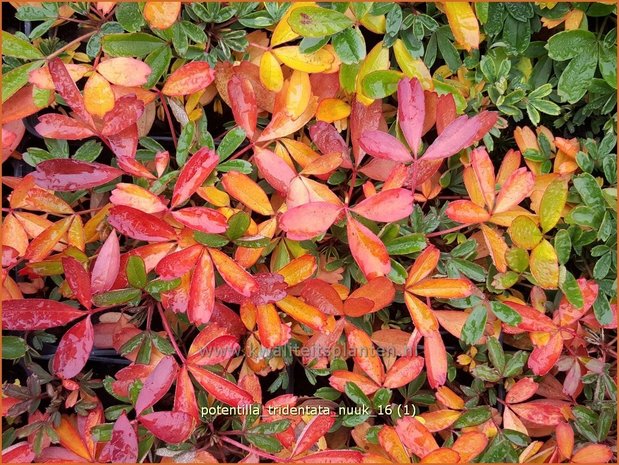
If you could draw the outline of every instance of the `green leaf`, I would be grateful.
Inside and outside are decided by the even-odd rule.
[[[258,434],[253,434],[249,433],[245,435],[246,439],[255,446],[260,449],[272,453],[276,453],[282,450],[282,446],[279,440],[273,436],[269,436]]]
[[[385,388],[381,388],[373,395],[373,405],[376,410],[383,408],[390,402],[392,395],[391,390]]]
[[[381,99],[386,97],[395,93],[399,82],[403,76],[402,72],[391,70],[380,70],[369,73],[362,79],[362,85],[363,93],[368,97],[374,99]]]
[[[145,85],[148,88],[154,87],[168,70],[172,56],[172,52],[170,48],[166,46],[160,46],[148,54],[144,61],[147,64],[151,67],[151,72]],[[129,3],[123,3],[124,5]]]
[[[516,445],[522,447],[526,447],[530,442],[530,438],[526,435],[518,431],[508,429],[504,429],[503,432],[504,436],[511,442]]]
[[[322,387],[317,390],[314,395],[317,397],[328,400],[334,401],[338,399],[341,395],[342,394],[338,391],[330,387]]]
[[[451,71],[455,73],[462,64],[459,53],[449,38],[449,27],[443,27],[438,29],[436,35],[438,48],[443,58]]]
[[[561,267],[562,274],[564,273],[563,279],[560,278],[559,287],[564,294],[568,301],[573,305],[578,308],[582,308],[584,304],[584,301],[582,293],[574,276],[568,271],[563,267]]]
[[[127,303],[139,299],[141,296],[141,289],[127,288],[126,289],[122,289],[110,291],[94,296],[93,301],[97,307],[102,307]]]
[[[2,359],[15,360],[20,358],[24,356],[27,352],[28,346],[25,340],[19,337],[15,336],[2,336]]]
[[[560,32],[552,36],[545,47],[548,51],[549,57],[556,61],[563,61],[571,59],[583,54],[590,54],[595,45],[596,40],[595,36],[592,32],[580,29]]]
[[[13,69],[2,75],[2,104],[28,83],[29,76],[30,72],[41,67],[44,63],[44,61],[37,61],[25,64]]]
[[[127,262],[127,266],[126,271],[129,284],[135,288],[140,289],[144,288],[147,283],[147,277],[145,265],[144,261],[141,257],[137,256],[130,256]]]
[[[304,37],[320,38],[325,36],[329,36],[339,32],[353,25],[353,21],[345,15],[334,10],[313,6],[308,6],[295,9],[288,18],[288,22],[293,31]]]
[[[587,173],[583,173],[573,179],[573,184],[583,201],[586,205],[595,209],[604,209],[606,205],[603,195],[602,190],[593,176]]]
[[[235,244],[241,247],[250,248],[263,248],[269,246],[271,242],[271,238],[260,236],[253,236],[251,237],[239,238],[233,241]]]
[[[43,54],[34,46],[25,40],[17,37],[5,31],[2,31],[2,56],[12,57],[29,60],[44,58]]]
[[[540,216],[540,225],[544,234],[554,227],[562,216],[563,210],[567,199],[568,191],[567,183],[561,179],[557,179],[549,184],[544,193],[540,205],[539,218]]]
[[[340,84],[345,91],[350,93],[355,90],[356,80],[359,70],[360,64],[353,64],[349,65],[343,64],[340,68],[340,72],[339,76]]]
[[[405,255],[419,252],[426,248],[427,244],[424,233],[414,233],[407,235],[398,237],[385,243],[389,255]]]
[[[528,47],[530,43],[531,33],[531,27],[529,21],[523,22],[516,20],[511,16],[507,16],[505,20],[503,32],[502,36],[504,41],[512,46],[515,51],[522,54]]]
[[[219,155],[220,161],[223,161],[230,157],[246,138],[246,134],[242,128],[237,126],[228,132],[224,137],[220,143],[217,149],[217,154]]]
[[[194,139],[195,131],[195,123],[189,121],[182,129],[178,139],[176,151],[176,161],[181,168],[186,163],[189,153],[191,147]]]
[[[364,59],[366,55],[366,45],[363,35],[358,28],[350,28],[340,32],[333,36],[332,42],[334,49],[343,64],[352,64],[357,63]]]
[[[207,246],[211,247],[218,248],[222,247],[229,243],[229,241],[226,237],[216,234],[210,234],[197,231],[194,234],[194,239],[200,243]]]
[[[514,310],[510,307],[500,302],[496,301],[490,302],[492,311],[496,316],[498,318],[505,323],[511,326],[515,326],[519,324],[522,320],[521,316]]]
[[[220,172],[225,172],[236,171],[245,174],[251,174],[253,171],[253,165],[247,160],[236,159],[232,160],[228,160],[218,165],[217,170]]]
[[[145,24],[145,20],[137,2],[124,2],[119,4],[116,6],[115,15],[117,20],[127,32],[138,32]]]
[[[226,232],[226,236],[231,240],[234,240],[240,238],[246,232],[249,227],[251,220],[250,216],[244,212],[238,212],[232,215],[228,221],[228,228]]]
[[[145,291],[152,295],[157,295],[163,292],[171,290],[179,286],[181,282],[181,278],[176,278],[171,280],[165,280],[159,279],[150,281],[145,287]]]
[[[355,404],[362,405],[368,407],[372,407],[369,399],[363,392],[355,383],[351,382],[347,382],[345,386],[345,393]]]
[[[453,428],[457,429],[467,427],[476,426],[481,424],[490,419],[492,415],[489,406],[480,406],[468,410],[463,413],[453,425]]]
[[[508,13],[515,19],[522,22],[528,22],[529,18],[533,18],[534,14],[533,5],[530,3],[523,2],[523,3],[510,2],[506,2],[504,5]]]
[[[581,99],[587,91],[595,74],[598,59],[597,54],[597,46],[592,49],[587,51],[575,57],[567,66],[559,78],[557,90],[560,97],[569,103],[575,103]]]
[[[607,47],[600,43],[599,46],[599,66],[600,72],[605,81],[614,89],[617,89],[617,46]]]
[[[308,54],[314,53],[319,50],[326,45],[329,41],[331,37],[326,37],[316,38],[304,37],[299,44],[299,49],[301,53]]]
[[[495,368],[500,372],[504,371],[505,365],[505,355],[502,347],[499,341],[494,337],[488,337],[487,339],[488,353],[490,360]]]
[[[102,150],[102,144],[93,140],[89,140],[79,147],[75,153],[72,158],[78,160],[84,161],[91,162],[95,161],[100,154]]]
[[[163,45],[166,45],[164,41],[152,35],[140,32],[135,33],[119,34],[110,34],[105,36],[102,40],[102,47],[104,52],[115,57],[121,56],[132,57],[144,57],[158,49]]]
[[[524,351],[519,351],[511,357],[506,364],[503,374],[504,377],[512,377],[517,375],[521,373],[526,362],[528,358],[528,352]]]
[[[593,306],[595,316],[598,322],[602,325],[608,325],[612,323],[614,319],[611,307],[608,298],[601,292],[599,292],[595,302]]]
[[[248,430],[248,433],[263,434],[269,435],[281,433],[288,429],[290,427],[291,421],[287,419],[283,419],[266,423],[262,423]]]
[[[461,340],[465,343],[470,345],[476,343],[483,334],[485,328],[487,317],[487,311],[484,305],[478,305],[473,308],[473,310],[468,317],[462,329],[461,336]]]

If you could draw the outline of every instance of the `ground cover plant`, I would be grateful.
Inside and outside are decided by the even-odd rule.
[[[3,3],[2,63],[2,360],[2,457],[4,462],[246,462],[371,463],[616,462],[616,249],[617,197],[616,126],[616,8],[610,3],[182,3]]]

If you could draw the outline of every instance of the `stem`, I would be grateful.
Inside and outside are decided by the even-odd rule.
[[[446,230],[438,231],[431,233],[426,235],[426,237],[433,237],[442,236],[442,235],[457,231],[467,227],[471,225],[469,224],[464,224]]]
[[[232,439],[225,436],[218,436],[220,440],[229,444],[236,446],[236,447],[264,458],[269,459],[275,462],[287,462],[288,460],[261,451],[247,446],[237,441]]]
[[[346,205],[350,205],[349,204],[351,200],[357,176],[357,170],[355,165],[352,170],[352,174],[351,181],[349,187],[348,193],[347,193],[345,201]]]
[[[95,30],[85,34],[75,39],[51,54],[47,56],[47,60],[50,60],[56,57],[80,42],[94,35],[99,30]]]
[[[254,143],[251,143],[239,151],[229,158],[229,160],[232,160],[237,158],[241,155],[248,151],[254,147]]]
[[[177,145],[177,139],[173,123],[165,96],[160,92],[162,91],[158,91],[159,97],[164,109],[164,110],[171,134],[175,148]]]
[[[162,307],[160,303],[157,304],[158,311],[162,320],[162,323],[171,343],[177,354],[183,363],[184,365],[186,362],[186,358],[182,353],[176,342],[175,337],[169,325],[169,323],[166,317]]]

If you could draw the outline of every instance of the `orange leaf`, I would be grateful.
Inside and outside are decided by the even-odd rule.
[[[401,387],[413,381],[421,373],[424,362],[422,357],[416,356],[408,356],[397,359],[388,371],[383,384],[384,387],[392,389]]]
[[[101,75],[108,81],[113,84],[129,87],[135,87],[145,85],[151,72],[150,66],[140,60],[127,57],[116,57],[100,62],[97,68],[97,72]]]
[[[456,451],[446,448],[440,448],[425,456],[420,463],[438,463],[442,464],[451,463],[458,463],[460,460],[460,456]]]
[[[562,352],[563,346],[563,339],[560,332],[556,332],[545,345],[536,347],[535,348],[530,355],[528,361],[528,367],[532,370],[535,375],[542,376],[549,372],[556,364]]]
[[[351,114],[351,106],[343,100],[335,98],[327,98],[322,100],[321,100],[316,111],[316,120],[323,121],[330,123],[346,118]]]
[[[456,410],[460,410],[464,409],[464,400],[460,398],[457,394],[447,387],[446,386],[442,386],[437,389],[436,396],[437,400],[447,407]]]
[[[495,197],[495,186],[496,182],[494,172],[494,167],[485,148],[481,147],[472,151],[470,156],[472,166],[487,208],[490,212],[493,210]]]
[[[424,337],[438,330],[439,326],[437,319],[430,308],[419,299],[408,292],[404,293],[405,302],[413,321],[415,327]]]
[[[67,218],[60,220],[47,228],[32,241],[25,252],[24,257],[25,258],[32,262],[41,261],[47,257],[62,238],[68,230],[73,219],[73,217],[67,217]]]
[[[440,251],[433,245],[429,245],[417,258],[414,263],[408,271],[408,277],[406,283],[407,287],[427,277],[437,266],[440,256]]]
[[[484,451],[488,443],[488,439],[486,435],[480,432],[465,432],[456,440],[452,446],[452,449],[460,455],[460,461],[463,463],[469,463]]]
[[[496,230],[483,224],[482,223],[481,229],[484,240],[491,256],[494,264],[498,271],[503,272],[507,272],[507,262],[505,257],[508,247],[502,237],[498,234]]]
[[[505,399],[507,403],[519,403],[527,400],[531,397],[538,391],[539,385],[531,378],[522,378],[512,386],[507,394]]]
[[[332,316],[330,317],[322,313],[314,307],[293,296],[289,295],[276,303],[279,308],[295,320],[309,327],[318,331],[329,331],[334,328],[335,322]]]
[[[248,176],[237,171],[231,171],[222,175],[222,183],[226,191],[229,195],[242,203],[254,211],[262,215],[269,216],[275,214],[267,196],[262,188]]]
[[[610,461],[613,455],[613,453],[608,446],[600,444],[588,444],[576,452],[571,458],[571,462],[576,463],[606,463]]]
[[[197,325],[208,323],[211,317],[215,302],[215,275],[211,258],[205,249],[200,256],[200,258],[196,265],[191,281],[191,285],[189,293],[189,301],[187,307],[187,316],[189,321]]]
[[[380,358],[372,343],[371,339],[366,332],[351,325],[346,327],[347,341],[349,348],[352,352],[354,361],[368,376],[371,379],[378,384],[382,384],[385,377],[384,367]]]
[[[215,73],[208,63],[204,62],[195,61],[186,64],[180,67],[169,76],[164,85],[161,92],[165,95],[170,96],[180,96],[192,94],[202,90],[209,86],[213,81],[215,77]],[[163,3],[155,3],[149,2],[149,5],[154,4],[165,4]]]
[[[84,103],[87,111],[98,118],[103,118],[103,116],[114,108],[115,101],[111,86],[107,80],[102,77],[99,73],[94,72],[87,81],[84,87]]]
[[[228,82],[228,93],[234,118],[237,123],[244,131],[248,139],[253,139],[254,133],[256,128],[258,111],[256,100],[256,96],[250,81],[242,78],[235,74]]]
[[[295,70],[291,74],[289,81],[285,87],[284,85],[285,99],[285,106],[290,118],[294,120],[301,116],[309,104],[312,93],[309,76],[306,72]]]
[[[348,214],[348,222],[347,235],[350,249],[354,259],[367,279],[380,276],[387,275],[391,270],[391,265],[389,255],[383,242],[371,231]]]
[[[60,444],[67,449],[79,456],[89,461],[93,460],[83,441],[81,436],[74,423],[68,416],[64,415],[61,418],[59,426],[54,429],[59,439]]]
[[[458,45],[462,46],[467,51],[479,48],[480,37],[479,24],[471,6],[468,2],[457,2],[455,3],[445,3],[444,8],[448,19],[449,25]]]
[[[535,182],[535,176],[525,168],[519,168],[509,176],[509,177],[501,187],[497,196],[493,213],[499,213],[507,211],[516,206],[532,192]]]
[[[282,324],[274,304],[264,304],[257,307],[256,315],[257,317],[258,334],[261,344],[268,349],[284,345],[288,340],[290,336],[290,328],[286,325]]]
[[[405,416],[397,421],[396,426],[396,430],[398,435],[408,450],[420,458],[424,457],[433,451],[439,448],[438,444],[428,429],[414,417],[410,416]]]
[[[450,202],[445,212],[448,217],[452,220],[459,223],[466,224],[483,223],[489,220],[491,215],[483,208],[468,200],[459,200]]]
[[[392,426],[384,425],[378,433],[378,439],[381,446],[395,463],[409,463],[411,462],[410,458],[399,437],[396,431]]]
[[[312,277],[317,269],[316,259],[313,255],[305,254],[293,260],[278,271],[277,273],[284,277],[284,280],[288,286],[292,287]]]
[[[431,278],[429,279],[424,279],[406,288],[407,291],[425,297],[444,298],[448,299],[455,298],[465,298],[472,294],[475,287],[471,282],[463,278],[454,279],[446,278]]]
[[[116,205],[122,205],[129,206],[147,213],[157,213],[165,211],[167,208],[165,203],[157,196],[144,188],[134,184],[126,183],[118,183],[112,192],[109,201]]]
[[[432,388],[436,388],[444,384],[446,380],[447,370],[447,356],[444,344],[440,334],[437,330],[428,335],[425,335],[424,342],[424,352],[425,364],[427,369],[428,381]]]
[[[335,389],[341,392],[344,392],[346,383],[351,382],[358,386],[364,394],[371,395],[381,387],[365,376],[357,374],[352,372],[340,370],[335,370],[329,380],[330,385]]]
[[[247,297],[258,288],[257,282],[255,280],[250,274],[243,269],[233,260],[224,253],[217,249],[209,249],[209,252],[217,270],[228,285],[230,285],[234,290]]]
[[[172,26],[176,21],[181,9],[181,2],[146,2],[144,7],[143,14],[150,27],[158,29],[166,29]]]
[[[352,292],[344,304],[344,313],[349,316],[354,317],[362,316],[365,314],[376,312],[388,306],[393,300],[395,296],[395,289],[393,284],[387,277],[379,277],[371,280],[366,284]],[[370,301],[371,305],[371,309],[360,308],[356,305],[352,304],[355,299],[366,299]]]
[[[560,452],[564,459],[569,459],[572,455],[573,450],[574,446],[574,432],[571,426],[566,422],[562,422],[557,425],[555,430],[557,445]]]
[[[446,409],[441,409],[422,413],[420,416],[424,419],[424,424],[429,431],[433,433],[447,429],[461,416],[462,412]]]

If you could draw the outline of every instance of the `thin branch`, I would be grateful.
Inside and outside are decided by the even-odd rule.
[[[182,353],[176,342],[175,337],[170,327],[162,307],[160,303],[157,303],[157,307],[165,330],[169,338],[171,343],[177,354],[184,364],[186,362],[186,358]]]
[[[75,45],[92,36],[98,32],[98,29],[85,34],[75,39],[59,49],[46,57],[48,61],[58,56]]]

